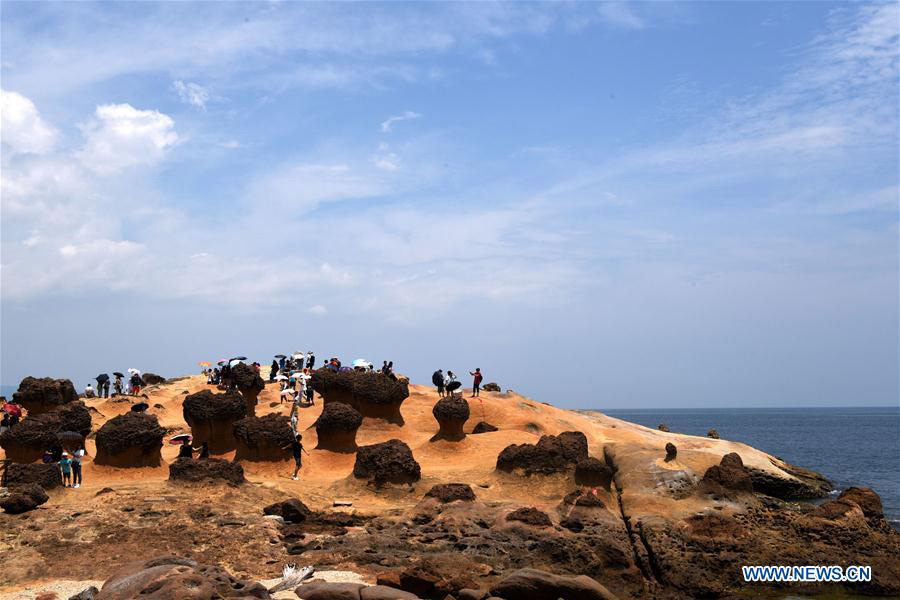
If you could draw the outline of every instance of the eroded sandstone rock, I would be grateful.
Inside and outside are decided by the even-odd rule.
[[[37,378],[29,376],[22,380],[17,391],[13,395],[13,402],[22,406],[27,410],[29,415],[33,416],[52,411],[67,403],[77,401],[78,395],[71,381],[67,379]]]
[[[432,441],[440,439],[455,441],[462,440],[465,436],[463,428],[470,415],[470,411],[468,403],[464,398],[456,396],[442,398],[434,405],[432,412],[439,425],[439,430],[436,435],[432,438]]]
[[[350,405],[364,417],[383,419],[402,426],[403,420],[400,408],[404,400],[409,396],[408,383],[399,379],[394,379],[378,373],[370,373],[355,371],[334,372],[328,369],[320,369],[313,373],[310,382],[314,390],[322,396],[325,403],[338,402]]]
[[[111,419],[98,430],[96,436],[97,453],[94,460],[95,464],[126,468],[147,467],[157,467],[162,464],[161,451],[165,431],[160,427],[156,416],[133,412],[129,412]]]
[[[193,443],[196,447],[207,441],[210,454],[223,454],[236,449],[237,444],[233,431],[235,422],[247,416],[247,406],[243,397],[232,391],[216,395],[208,389],[187,396],[183,399],[183,417],[190,427],[193,438]]]
[[[246,408],[246,414],[249,416],[255,416],[255,411],[258,401],[259,393],[265,389],[265,382],[254,367],[241,363],[237,363],[231,370],[231,378],[244,400]]]
[[[317,444],[316,448],[335,452],[346,453],[356,452],[357,448],[356,437],[357,431],[363,422],[363,417],[358,411],[348,404],[337,402],[331,402],[324,405],[322,412],[314,424],[317,434]]]
[[[421,476],[421,467],[414,459],[411,449],[404,441],[393,439],[386,442],[367,446],[362,446],[358,450],[353,471],[354,476],[361,479],[365,479],[378,486],[388,483],[407,484],[418,481]]]
[[[179,458],[169,464],[169,481],[206,482],[222,482],[234,486],[240,485],[245,482],[243,467],[238,463],[216,458],[197,459],[189,458]]]
[[[291,427],[289,417],[273,413],[260,418],[249,416],[235,422],[233,429],[237,450],[234,460],[263,461],[274,461],[289,460],[292,456],[290,446],[294,439],[294,433]]]
[[[537,444],[514,444],[507,447],[499,454],[497,461],[497,469],[502,471],[511,472],[517,470],[523,471],[525,475],[536,474],[548,474],[566,471],[575,466],[580,460],[588,458],[587,437],[581,432],[564,432],[556,436],[550,435],[542,436]]]

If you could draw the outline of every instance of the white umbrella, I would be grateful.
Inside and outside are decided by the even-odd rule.
[[[296,360],[297,359],[301,358],[305,355],[301,352],[296,352],[292,354],[292,358]]]
[[[283,390],[281,393],[282,396],[292,396],[294,395],[294,391],[288,388],[288,389]]]
[[[352,365],[354,368],[357,367],[367,368],[372,363],[370,363],[364,359],[357,359],[353,361]]]
[[[281,381],[289,379],[286,376],[282,375],[277,375],[274,379],[274,380]]]
[[[134,374],[141,375],[141,371],[137,369],[132,368],[128,368],[127,371]]]
[[[242,361],[237,359],[234,359],[230,361],[229,365],[233,367],[234,366],[238,364],[242,363]]]

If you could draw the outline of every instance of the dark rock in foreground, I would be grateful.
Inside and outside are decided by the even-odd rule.
[[[472,431],[473,434],[479,434],[493,432],[498,431],[497,427],[486,422],[482,421],[475,425]]]
[[[384,419],[389,422],[402,425],[404,421],[400,411],[401,404],[409,395],[407,382],[382,375],[378,373],[369,373],[356,371],[334,372],[328,369],[319,369],[313,373],[310,382],[314,390],[322,396],[325,403],[338,402],[350,405],[364,417]]]
[[[37,378],[29,376],[22,380],[17,391],[13,395],[13,402],[21,405],[27,410],[29,417],[55,410],[63,405],[78,400],[78,395],[71,381],[67,379]]]
[[[276,515],[282,517],[288,523],[299,523],[304,521],[313,513],[303,502],[296,498],[291,498],[280,502],[275,503],[264,508],[262,512],[266,515]]]
[[[716,497],[728,497],[733,493],[745,493],[749,494],[753,492],[753,484],[748,471],[744,466],[742,460],[737,453],[730,453],[723,456],[719,465],[708,468],[701,481],[700,488],[702,492],[709,493]]]
[[[20,514],[32,510],[45,503],[50,499],[42,487],[36,483],[27,483],[10,487],[10,495],[0,500],[0,506],[6,513],[13,514]]]
[[[223,459],[211,458],[206,459],[178,458],[169,465],[169,481],[205,482],[223,482],[233,486],[239,485],[245,482],[243,469],[239,463],[228,461]]]
[[[492,382],[483,385],[481,388],[483,391],[494,392],[501,392],[502,390],[498,383]]]
[[[290,423],[289,417],[272,413],[260,418],[249,416],[234,423],[233,431],[237,444],[237,451],[234,460],[265,461],[276,461],[289,460],[292,456],[290,446],[295,438]]]
[[[59,467],[55,464],[45,464],[41,463],[27,464],[21,464],[13,463],[8,465],[6,472],[6,485],[11,488],[20,485],[35,483],[39,485],[46,490],[61,487],[63,483]]]
[[[211,454],[223,454],[236,449],[237,443],[233,433],[233,427],[235,422],[247,416],[247,408],[243,397],[232,391],[216,395],[208,389],[196,393],[187,395],[183,401],[183,417],[191,428],[194,446],[199,447],[203,442],[207,442]]]
[[[146,372],[141,375],[141,379],[144,385],[146,386],[164,384],[167,380],[163,377],[153,373]]]
[[[421,476],[420,465],[416,462],[408,445],[400,440],[393,439],[386,442],[367,446],[363,446],[358,449],[353,474],[357,478],[366,479],[378,486],[388,483],[403,484],[412,483],[419,480]]]
[[[94,460],[95,464],[126,468],[147,467],[157,467],[162,464],[161,451],[165,431],[160,427],[156,416],[133,412],[129,412],[109,420],[99,429],[96,435],[97,454]]]
[[[337,402],[324,404],[322,412],[315,423],[315,427],[317,435],[317,444],[316,448],[336,452],[346,453],[355,452],[357,448],[356,434],[363,421],[362,415],[350,405]]]
[[[511,472],[515,470],[522,470],[526,475],[537,474],[549,474],[567,471],[576,465],[580,460],[588,458],[587,437],[581,432],[564,432],[556,436],[548,435],[542,436],[537,444],[514,444],[507,447],[499,454],[497,461],[497,469],[502,471]]]
[[[218,599],[222,598],[235,599],[252,599],[265,600],[272,597],[260,583],[236,579],[221,567],[200,564],[192,560],[168,556],[130,563],[118,571],[106,581],[97,596],[97,600],[133,600],[137,598],[144,600]]]
[[[535,569],[525,568],[514,572],[500,581],[491,588],[491,595],[506,599],[539,600],[556,600],[560,598],[567,600],[616,600],[616,596],[594,580],[584,575],[573,577],[562,576]]]
[[[552,526],[552,522],[547,514],[533,507],[521,507],[508,514],[505,521],[515,521],[534,526],[541,527],[547,527]]]
[[[16,463],[31,463],[41,459],[45,451],[58,444],[57,433],[59,429],[59,418],[53,413],[46,413],[27,417],[17,425],[4,432],[0,437],[0,446],[5,450],[6,458]]]
[[[231,368],[231,378],[244,400],[246,408],[246,414],[250,416],[255,415],[255,411],[258,401],[258,396],[265,388],[265,382],[255,368],[244,363],[240,363]]]
[[[601,487],[609,491],[611,488],[611,484],[613,473],[606,463],[594,457],[588,457],[577,461],[574,475],[576,483],[580,485],[595,487]]]
[[[439,484],[432,487],[425,495],[426,497],[435,498],[442,503],[447,503],[459,500],[470,502],[476,499],[475,495],[471,488],[468,484],[460,483],[449,483],[447,484]]]

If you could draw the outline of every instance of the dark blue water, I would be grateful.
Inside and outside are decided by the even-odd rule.
[[[854,485],[870,487],[881,496],[886,516],[896,529],[900,524],[900,407],[879,408],[801,408],[600,410],[605,414],[653,428],[664,422],[672,432],[704,436],[711,427],[717,429],[721,438],[744,443],[779,457],[792,464],[817,471],[829,478],[838,490]]]

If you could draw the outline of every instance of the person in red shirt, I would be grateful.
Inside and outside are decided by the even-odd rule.
[[[474,377],[473,386],[473,392],[471,397],[475,397],[479,395],[480,390],[480,386],[483,379],[483,376],[480,371],[480,368],[476,368],[474,372],[469,373]]]

